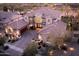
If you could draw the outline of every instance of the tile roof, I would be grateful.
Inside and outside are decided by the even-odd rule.
[[[60,21],[57,22],[52,24],[48,26],[46,27],[48,28],[45,28],[38,33],[42,34],[43,37],[45,37],[49,35],[53,35],[51,36],[55,38],[58,37],[63,37],[66,33],[67,32],[66,29],[66,24],[64,22]]]
[[[46,7],[42,7],[38,8],[34,10],[33,10],[29,13],[25,14],[28,16],[35,16],[36,14],[40,14],[41,16],[43,13],[46,18],[48,17],[55,18],[56,18],[62,15],[62,12],[57,10],[54,10],[50,8]]]
[[[0,19],[1,21],[0,22],[4,23],[11,22],[11,20],[13,20],[18,17],[21,17],[21,15],[19,15],[15,12],[6,12],[0,11]]]
[[[14,22],[10,24],[9,25],[14,29],[20,29],[26,26],[28,23],[26,22],[22,19],[23,20],[19,20]]]

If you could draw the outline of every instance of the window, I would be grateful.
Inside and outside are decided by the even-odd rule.
[[[1,22],[3,20],[1,19],[0,19]]]
[[[79,37],[79,34],[74,34],[74,37]]]
[[[7,18],[2,18],[5,19]]]
[[[48,19],[48,22],[50,22],[50,19]]]
[[[56,20],[56,18],[51,19],[54,20]]]
[[[4,25],[2,24],[4,23],[0,23],[0,26]]]

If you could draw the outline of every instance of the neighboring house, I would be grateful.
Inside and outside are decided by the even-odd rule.
[[[60,38],[63,39],[67,33],[66,27],[66,23],[65,23],[60,20],[56,22],[51,25],[50,25],[46,27],[40,31],[38,32],[42,37],[44,41],[48,41],[54,44],[57,38],[58,40],[58,37],[60,41]]]
[[[27,21],[25,20],[23,16],[18,13],[14,12],[5,12],[1,11],[0,14],[0,27],[1,29],[5,29],[7,25],[8,26],[9,26],[14,30],[18,30],[22,33],[25,29],[27,25]]]
[[[17,13],[10,12],[6,12],[0,11],[0,24],[4,24],[2,25],[0,25],[0,27],[4,27],[4,25],[7,25],[10,23],[15,21],[15,20],[20,18],[22,16],[17,14]]]
[[[28,24],[29,23],[25,22],[26,21],[22,19],[22,20],[17,21],[9,24],[14,30],[18,30],[21,34],[27,30],[27,26]]]

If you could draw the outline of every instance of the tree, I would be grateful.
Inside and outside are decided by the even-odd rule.
[[[6,5],[5,7],[4,5],[3,10],[7,12],[8,11],[8,7]]]

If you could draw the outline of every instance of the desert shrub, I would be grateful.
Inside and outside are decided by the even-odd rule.
[[[27,48],[25,50],[23,54],[25,57],[25,55],[29,56],[33,56],[37,53],[37,49],[35,48],[37,48],[35,43],[30,43],[32,44],[29,44]]]
[[[63,38],[65,37],[61,36],[63,37],[58,36],[60,37],[56,36],[58,37],[54,36],[54,34],[49,34],[48,36],[48,40],[52,45],[52,46],[56,47],[54,46],[62,45],[64,43],[64,39]]]
[[[55,45],[57,46],[61,45],[59,46],[63,45],[64,41],[65,40],[61,37],[59,37],[55,39]]]
[[[67,31],[66,36],[65,34],[64,41],[67,42],[71,42],[72,40],[72,32],[71,31]]]
[[[6,39],[6,37],[4,36],[2,37],[0,37],[0,45],[3,45],[5,43]]]

